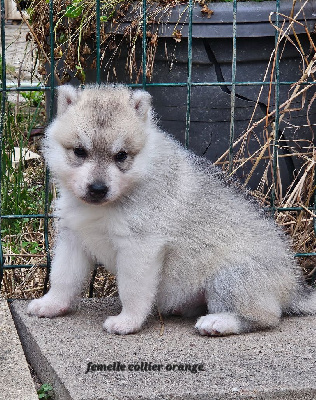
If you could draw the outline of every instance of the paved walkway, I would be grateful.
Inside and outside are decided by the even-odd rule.
[[[109,335],[101,329],[105,316],[118,313],[120,307],[116,299],[90,299],[83,301],[80,310],[74,314],[50,320],[27,316],[25,310],[27,301],[14,301],[13,312],[26,353],[27,357],[43,382],[51,383],[55,389],[57,400],[164,399],[192,400],[197,399],[287,399],[316,399],[316,317],[287,318],[283,320],[280,326],[273,330],[223,338],[200,337],[193,328],[194,321],[175,317],[165,319],[163,335],[159,319],[153,315],[141,332],[127,336]]]
[[[38,399],[33,381],[26,361],[18,335],[15,328],[7,302],[0,299],[0,400],[34,400]]]
[[[17,84],[18,80],[22,81],[29,81],[31,77],[31,72],[33,68],[33,43],[26,41],[26,37],[29,32],[28,27],[24,23],[17,25],[5,24],[6,44],[6,51],[7,75],[8,85],[13,84]]]

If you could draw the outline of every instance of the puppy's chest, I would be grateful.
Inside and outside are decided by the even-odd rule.
[[[107,232],[99,232],[96,230],[91,229],[87,229],[80,232],[80,236],[84,246],[88,252],[93,256],[97,262],[103,264],[111,273],[116,273],[116,249],[115,244],[112,237],[111,238]]]
[[[130,232],[126,222],[122,216],[118,216],[112,213],[113,214],[97,215],[82,215],[81,217],[77,215],[77,218],[68,222],[68,226],[78,234],[87,252],[91,254],[95,258],[98,263],[104,264],[109,271],[116,274],[116,265],[117,241],[122,237],[128,236]]]

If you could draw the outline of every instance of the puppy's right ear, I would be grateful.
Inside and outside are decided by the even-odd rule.
[[[62,85],[64,86],[59,86],[57,90],[58,95],[57,106],[57,115],[60,115],[65,112],[68,107],[73,104],[75,104],[78,98],[78,91],[74,86],[70,85]]]

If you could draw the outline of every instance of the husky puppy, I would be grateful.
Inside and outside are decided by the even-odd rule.
[[[43,317],[55,317],[71,311],[78,303],[85,283],[95,262],[103,263],[108,270],[116,275],[122,310],[118,316],[107,316],[103,326],[109,333],[126,334],[139,331],[155,304],[162,313],[179,313],[189,316],[200,316],[194,328],[202,335],[228,335],[275,327],[283,314],[314,314],[316,310],[316,294],[305,286],[286,239],[273,222],[263,216],[254,205],[223,181],[221,172],[210,163],[185,150],[175,141],[157,127],[151,109],[151,96],[144,91],[133,91],[125,87],[91,86],[83,90],[67,85],[59,88],[57,116],[47,130],[44,152],[46,160],[58,186],[59,196],[56,205],[58,231],[50,279],[51,287],[45,296],[29,303],[28,313]]]

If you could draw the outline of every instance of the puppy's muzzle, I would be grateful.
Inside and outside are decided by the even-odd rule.
[[[102,182],[97,181],[89,185],[87,189],[87,195],[85,198],[86,201],[92,203],[100,203],[106,200],[106,198],[109,188]]]

